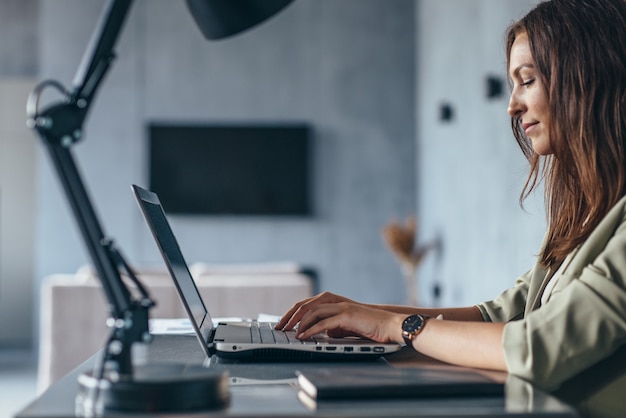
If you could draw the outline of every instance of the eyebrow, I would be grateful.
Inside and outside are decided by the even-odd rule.
[[[512,73],[512,77],[519,76],[520,71],[524,68],[528,68],[533,69],[535,68],[535,65],[531,63],[523,63],[514,69]]]

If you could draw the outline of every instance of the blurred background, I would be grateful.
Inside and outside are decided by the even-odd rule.
[[[136,0],[116,48],[118,57],[104,82],[85,125],[85,139],[74,147],[75,156],[106,233],[114,238],[134,267],[162,266],[160,257],[133,199],[129,184],[149,185],[149,126],[156,124],[305,124],[310,127],[310,212],[301,215],[172,214],[170,219],[188,262],[239,264],[289,261],[316,270],[319,288],[366,302],[405,303],[407,298],[402,269],[381,235],[386,224],[416,216],[418,244],[436,244],[417,269],[420,305],[470,305],[495,297],[533,264],[545,227],[541,189],[519,206],[519,195],[527,176],[527,164],[511,135],[503,39],[505,28],[538,1],[526,0],[298,0],[265,24],[232,38],[216,42],[205,41],[181,0]],[[18,364],[32,379],[37,365],[41,281],[50,274],[74,272],[90,262],[62,191],[39,140],[26,127],[25,101],[36,82],[54,78],[69,88],[105,2],[94,0],[0,0],[0,388],[0,397],[6,395]],[[23,403],[35,396],[35,385],[26,379]]]

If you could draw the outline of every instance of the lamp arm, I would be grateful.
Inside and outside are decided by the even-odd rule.
[[[119,37],[127,15],[132,4],[132,0],[109,0],[95,29],[89,44],[73,80],[74,90],[72,96],[77,99],[91,100],[115,56],[113,50],[116,42]]]
[[[150,338],[148,327],[149,309],[155,305],[111,240],[105,236],[71,152],[71,146],[82,138],[82,127],[96,90],[106,73],[114,57],[113,48],[131,4],[131,0],[109,0],[93,35],[76,76],[74,92],[69,93],[56,81],[45,81],[36,86],[27,101],[28,125],[35,130],[46,147],[70,205],[103,288],[109,307],[110,317],[108,324],[113,330],[105,351],[105,362],[120,375],[132,375],[131,345],[137,342],[147,342]],[[39,111],[39,98],[44,89],[51,86],[57,88],[63,96],[63,100]],[[141,296],[139,300],[134,299],[122,278],[121,269],[125,270],[127,274],[137,286]]]

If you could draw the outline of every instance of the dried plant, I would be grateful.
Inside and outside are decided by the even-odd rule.
[[[416,274],[417,268],[421,263],[426,255],[433,246],[429,244],[423,245],[416,245],[417,237],[417,223],[415,217],[412,216],[407,218],[404,224],[395,221],[388,224],[383,227],[383,236],[386,243],[394,255],[399,261],[407,282],[408,302],[412,305],[417,305],[417,279]]]

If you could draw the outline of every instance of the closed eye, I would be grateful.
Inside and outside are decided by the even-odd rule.
[[[532,84],[535,80],[536,79],[531,79],[521,83],[520,85],[523,86],[528,86]]]

